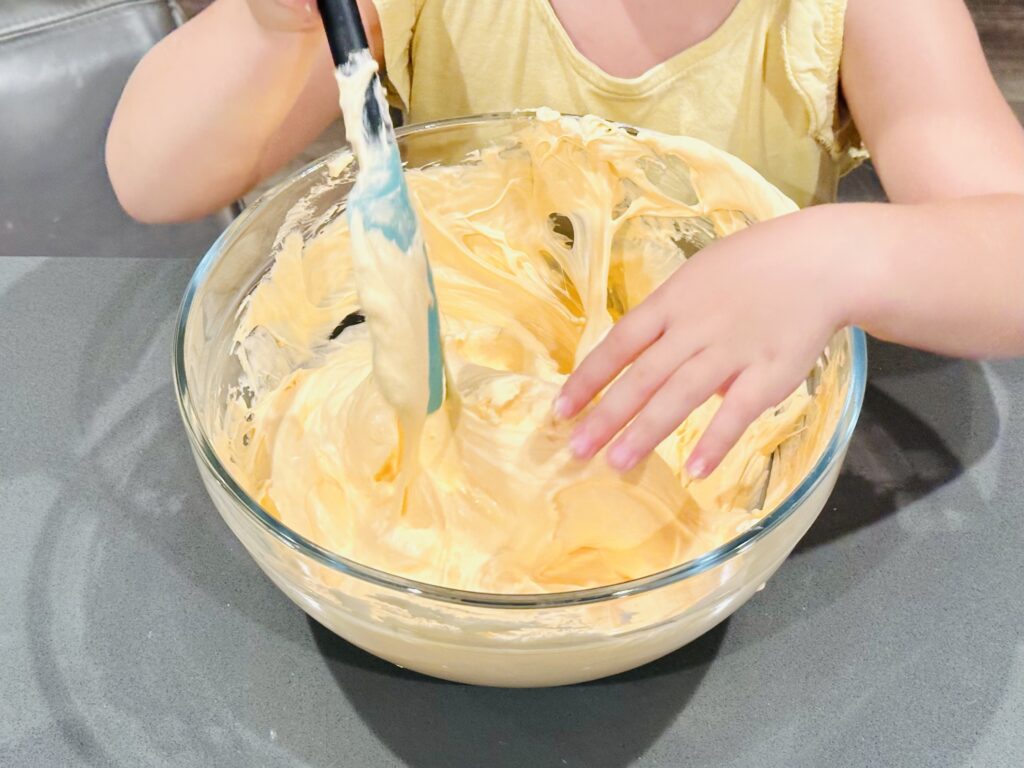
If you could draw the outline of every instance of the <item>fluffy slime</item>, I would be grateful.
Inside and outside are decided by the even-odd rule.
[[[406,171],[433,272],[441,319],[448,392],[443,408],[428,416],[421,405],[402,418],[373,370],[374,344],[364,316],[368,309],[395,322],[391,353],[415,362],[406,381],[391,368],[385,386],[409,389],[415,403],[425,402],[423,368],[426,330],[403,326],[407,300],[422,319],[421,286],[398,273],[356,285],[357,272],[372,266],[373,254],[340,214],[308,238],[284,225],[273,267],[251,292],[240,312],[234,347],[243,375],[228,404],[218,450],[246,491],[284,524],[333,552],[386,572],[448,587],[499,593],[544,593],[607,585],[651,574],[708,552],[752,525],[782,500],[809,471],[834,427],[839,395],[834,366],[823,361],[783,403],[761,415],[710,478],[695,481],[683,470],[685,458],[720,403],[717,395],[701,406],[638,467],[620,476],[599,456],[585,464],[571,457],[567,443],[573,424],[554,421],[550,405],[568,374],[620,318],[710,240],[796,208],[744,163],[699,141],[621,128],[594,117],[570,118],[543,109],[505,144],[472,152],[462,163]]]

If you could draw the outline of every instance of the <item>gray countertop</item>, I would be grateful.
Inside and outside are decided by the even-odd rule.
[[[0,766],[612,766],[1024,766],[1024,513],[1024,362],[977,364],[873,344],[867,403],[842,477],[822,516],[767,588],[724,624],[689,646],[640,670],[593,684],[549,690],[478,689],[431,680],[390,666],[349,646],[312,622],[268,582],[222,523],[199,482],[174,403],[169,367],[173,318],[195,262],[177,259],[0,258],[0,696]]]

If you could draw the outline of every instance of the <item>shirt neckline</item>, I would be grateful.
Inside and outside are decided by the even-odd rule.
[[[733,37],[735,32],[751,15],[759,0],[739,0],[724,21],[706,38],[686,48],[635,77],[626,78],[613,75],[601,68],[579,51],[557,15],[549,0],[532,0],[547,25],[568,57],[570,62],[579,75],[596,88],[617,96],[641,97],[658,87],[667,79],[695,64],[720,48]]]

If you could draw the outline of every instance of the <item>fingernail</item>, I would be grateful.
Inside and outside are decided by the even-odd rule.
[[[698,457],[690,460],[687,465],[687,470],[692,477],[699,479],[705,478],[708,474],[707,462],[702,458]]]
[[[611,466],[621,472],[625,472],[633,468],[638,462],[639,457],[632,448],[624,444],[620,443],[613,446],[608,452],[608,461]]]
[[[578,431],[571,436],[569,443],[571,452],[578,458],[588,458],[592,451],[592,441],[588,435],[582,431]]]
[[[564,419],[568,417],[570,409],[569,399],[564,396],[560,395],[554,400],[552,408],[554,414],[557,419]]]

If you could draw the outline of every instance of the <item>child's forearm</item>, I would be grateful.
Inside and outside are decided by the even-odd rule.
[[[246,0],[221,0],[163,40],[142,59],[126,87],[111,124],[107,144],[107,164],[114,189],[127,212],[146,221],[170,221],[198,217],[237,198],[259,179],[268,147],[309,79],[323,39],[315,26],[305,31],[272,31],[257,23]]]
[[[1004,194],[908,205],[880,204],[838,204],[802,212],[818,217],[817,226],[827,228],[836,242],[837,267],[845,278],[840,284],[847,320],[884,339],[950,355],[968,357],[990,357],[1024,355],[1024,194]]]

